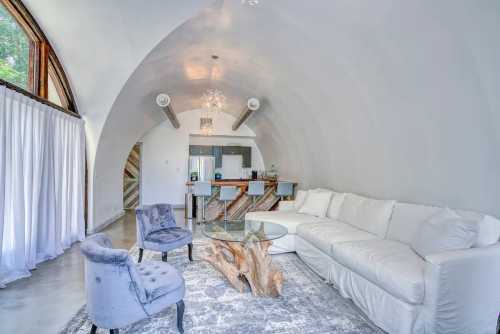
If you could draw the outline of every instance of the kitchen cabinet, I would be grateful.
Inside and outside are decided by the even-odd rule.
[[[223,148],[222,146],[214,146],[213,148],[213,152],[215,159],[215,168],[222,168],[222,164]]]
[[[250,168],[252,167],[251,148],[252,147],[241,147],[242,159],[242,167],[245,168]]]
[[[242,155],[242,168],[252,168],[251,147],[243,146],[218,146],[196,145],[189,145],[189,156],[213,156],[215,159],[215,168],[222,168],[222,155]]]
[[[213,146],[197,145],[190,145],[189,148],[189,154],[192,156],[213,156]]]
[[[222,148],[224,156],[225,155],[242,155],[242,147],[240,146],[223,146]]]

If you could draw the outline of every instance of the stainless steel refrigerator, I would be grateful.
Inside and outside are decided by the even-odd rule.
[[[215,169],[215,158],[212,156],[190,156],[189,161],[189,173],[188,178],[192,172],[197,172],[199,182],[200,181],[209,181],[214,179]]]

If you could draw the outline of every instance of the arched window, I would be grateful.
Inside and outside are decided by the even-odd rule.
[[[78,114],[72,93],[66,76],[62,67],[45,35],[29,12],[20,0],[0,0],[0,77],[1,83],[30,94],[34,97],[63,111],[74,115]]]
[[[12,83],[24,89],[28,89],[29,70],[30,66],[30,40],[24,31],[6,9],[3,5],[0,5],[0,78]]]

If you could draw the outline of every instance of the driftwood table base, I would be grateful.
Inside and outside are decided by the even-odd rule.
[[[243,293],[248,285],[254,296],[268,296],[277,297],[281,294],[283,282],[283,275],[277,266],[272,263],[271,257],[268,252],[269,247],[272,245],[272,241],[248,242],[232,242],[228,241],[212,240],[208,253],[203,259],[210,263],[227,278],[234,288]]]

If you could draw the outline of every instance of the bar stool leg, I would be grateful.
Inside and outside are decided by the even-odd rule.
[[[203,195],[202,200],[202,223],[205,223],[206,216],[205,215],[205,198]]]
[[[227,221],[227,201],[224,201],[224,221]]]
[[[201,217],[197,217],[197,224],[200,225],[200,224],[205,222],[205,198],[204,196],[200,196],[201,200]]]

